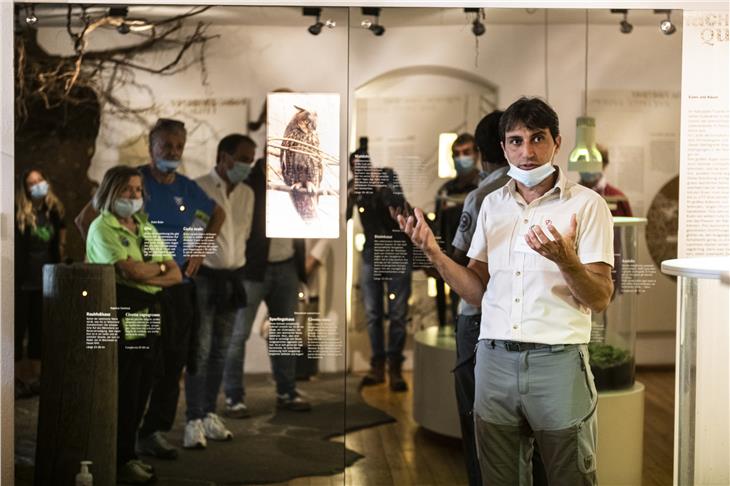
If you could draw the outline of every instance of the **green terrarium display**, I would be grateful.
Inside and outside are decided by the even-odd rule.
[[[588,345],[589,353],[589,361],[595,380],[595,385],[598,390],[609,390],[626,388],[632,386],[634,381],[634,359],[628,351],[608,344],[598,343],[591,343]]]
[[[596,388],[601,391],[629,389],[634,385],[635,373],[635,347],[636,341],[638,301],[639,297],[633,275],[637,273],[635,269],[638,262],[638,245],[643,227],[647,222],[646,218],[614,217],[614,262],[612,270],[612,278],[614,285],[614,293],[610,303],[604,311],[591,313],[591,337],[588,345],[591,369],[595,379]]]

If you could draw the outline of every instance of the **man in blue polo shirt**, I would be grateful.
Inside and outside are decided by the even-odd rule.
[[[167,459],[177,458],[177,449],[168,443],[161,432],[171,430],[174,421],[180,391],[179,383],[182,371],[190,356],[194,356],[196,314],[194,285],[190,278],[196,274],[205,256],[203,248],[184,243],[197,240],[192,235],[203,233],[215,238],[223,223],[226,214],[194,181],[176,172],[180,164],[186,140],[186,131],[183,121],[162,118],[157,121],[149,134],[150,164],[140,167],[146,196],[145,207],[150,221],[156,228],[185,277],[183,282],[164,290],[176,304],[170,315],[165,317],[162,332],[162,361],[156,377],[147,411],[138,434],[137,453]],[[84,237],[89,225],[97,215],[89,204],[74,221]],[[202,221],[205,226],[204,231],[199,231]]]

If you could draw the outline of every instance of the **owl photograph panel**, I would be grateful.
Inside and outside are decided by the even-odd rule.
[[[316,93],[270,93],[267,98],[267,143],[266,148],[267,172],[266,237],[325,238],[335,238],[339,237],[340,113],[340,100],[338,94]]]

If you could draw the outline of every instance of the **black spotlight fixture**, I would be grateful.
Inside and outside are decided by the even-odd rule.
[[[624,34],[628,34],[632,32],[633,28],[633,25],[627,21],[628,13],[628,9],[611,9],[611,14],[623,14],[623,19],[620,23],[620,32]]]
[[[472,24],[471,32],[477,37],[481,36],[485,33],[486,29],[485,25],[482,21],[485,17],[484,8],[464,8],[465,13],[472,13],[476,14]]]
[[[128,7],[124,6],[116,6],[114,7],[110,7],[108,13],[108,17],[117,18],[119,19],[119,23],[116,28],[119,33],[125,35],[131,31],[130,26],[126,23],[126,19],[128,15]]]
[[[361,20],[361,26],[369,30],[376,36],[382,36],[385,31],[385,27],[379,24],[379,16],[382,8],[376,7],[361,7],[362,15],[368,16],[372,16],[373,20],[367,19]]]
[[[667,18],[662,20],[659,24],[661,32],[665,35],[670,35],[676,32],[676,26],[672,23],[671,18],[671,9],[661,9],[659,10],[655,9],[654,12],[656,14],[666,14]]]
[[[313,35],[319,35],[321,32],[323,27],[333,28],[336,26],[336,22],[330,19],[326,19],[323,23],[320,19],[322,8],[316,7],[305,7],[301,10],[304,16],[308,16],[315,17],[316,19],[315,23],[308,27],[308,32]]]
[[[308,32],[313,35],[319,35],[321,32],[324,25],[320,20],[321,12],[322,9],[317,7],[303,7],[303,16],[311,16],[316,18],[315,23],[311,25],[307,28]]]

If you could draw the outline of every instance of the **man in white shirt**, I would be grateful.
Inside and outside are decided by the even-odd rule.
[[[233,436],[216,413],[217,396],[222,382],[225,359],[234,326],[237,321],[243,319],[247,302],[242,269],[246,262],[246,242],[250,234],[253,216],[254,198],[253,190],[243,183],[253,167],[256,143],[246,135],[232,134],[225,137],[219,142],[216,165],[210,173],[197,179],[197,184],[226,212],[226,218],[218,234],[215,251],[206,256],[195,280],[197,300],[200,311],[200,326],[198,334],[195,373],[187,373],[185,389],[187,406],[187,421],[184,437],[184,448],[206,448],[206,439],[219,440],[230,440]]]
[[[406,220],[400,215],[399,225],[426,254],[449,285],[471,305],[481,305],[482,315],[476,364],[476,394],[474,408],[480,466],[484,484],[531,484],[530,460],[534,441],[538,443],[550,484],[575,485],[596,484],[596,391],[588,362],[587,345],[590,337],[591,311],[600,312],[608,305],[613,289],[610,270],[613,263],[612,219],[605,201],[594,192],[569,181],[553,161],[561,143],[557,113],[542,100],[535,98],[520,98],[505,111],[500,121],[500,135],[512,182],[485,197],[468,254],[470,261],[467,267],[460,266],[441,252],[420,209]]]

